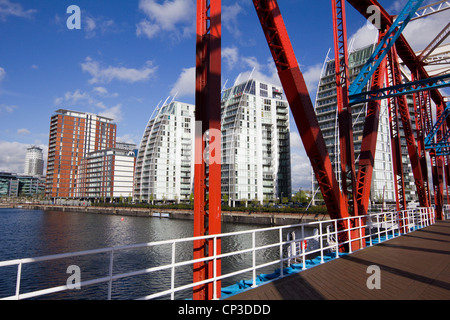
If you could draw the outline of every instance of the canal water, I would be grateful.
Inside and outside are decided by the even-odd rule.
[[[0,209],[0,261],[41,256],[142,243],[191,237],[193,233],[193,224],[191,220],[104,215],[92,213],[10,209]],[[109,271],[109,253],[64,259],[23,265],[22,272],[21,293],[64,285],[70,275],[67,271],[68,266],[75,265],[81,269],[81,281],[107,276]],[[170,269],[150,274],[115,280],[112,287],[112,299],[133,299],[145,296],[158,291],[170,288]],[[171,245],[118,252],[114,254],[114,274],[133,271],[170,263],[171,259]],[[104,283],[44,296],[43,299],[107,299],[108,284]],[[14,295],[17,271],[17,266],[0,268],[0,298]],[[251,266],[252,257],[250,253],[222,259],[222,274]],[[244,235],[222,239],[222,253],[251,247],[251,235]],[[175,285],[192,283],[192,266],[176,268]],[[279,259],[279,248],[273,249],[258,251],[256,257],[258,264]],[[176,246],[177,262],[192,259],[192,243],[185,243]],[[262,228],[261,225],[222,223],[222,233]],[[257,234],[257,245],[279,242],[278,230]],[[222,281],[222,286],[231,285],[242,279],[251,279],[251,272]],[[189,299],[193,293],[191,288],[176,295],[176,299]],[[271,273],[277,266],[261,269],[259,273]]]

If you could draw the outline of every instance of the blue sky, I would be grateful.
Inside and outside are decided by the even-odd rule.
[[[195,35],[195,0],[39,0],[35,1],[0,0],[0,171],[23,172],[25,149],[31,145],[39,145],[47,151],[50,118],[56,109],[62,108],[95,113],[113,118],[118,126],[117,140],[138,144],[153,109],[168,97],[189,103],[194,103]],[[255,75],[279,83],[268,48],[251,1],[222,0],[223,11],[222,68],[222,81],[230,86],[241,72],[244,77],[255,67]],[[280,0],[279,4],[298,60],[313,98],[323,62],[332,43],[331,1]],[[409,24],[405,32],[415,50],[423,49],[450,19],[447,12]],[[293,190],[310,187],[309,162],[306,157],[292,118],[292,160]],[[366,20],[347,4],[348,37],[355,37],[354,46],[361,46],[375,40],[375,33],[366,26]],[[81,30],[69,30],[65,24],[69,16],[66,9],[74,3],[81,8]],[[398,13],[407,0],[379,1],[392,14]]]

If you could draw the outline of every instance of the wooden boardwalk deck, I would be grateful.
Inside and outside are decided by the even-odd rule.
[[[331,261],[304,271],[279,279],[230,297],[229,300],[373,300],[441,300],[450,300],[450,221],[438,221],[435,225],[392,239]],[[367,281],[371,274],[366,272],[370,265],[377,265],[380,269],[380,289],[374,289],[370,290],[367,286]]]

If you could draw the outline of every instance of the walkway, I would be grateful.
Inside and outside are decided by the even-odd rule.
[[[441,299],[450,300],[450,221],[438,221],[436,224],[402,236],[378,244],[323,264],[243,292],[227,299],[232,300],[294,300],[298,299],[329,300],[389,300],[400,299],[404,300]],[[367,272],[370,265],[377,265],[380,269],[380,289],[368,289],[367,283],[372,274]]]

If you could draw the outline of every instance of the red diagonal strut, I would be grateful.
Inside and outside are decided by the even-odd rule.
[[[348,212],[347,203],[344,199],[340,191],[325,144],[303,76],[301,72],[296,58],[282,17],[276,0],[253,0],[254,5],[276,66],[280,79],[307,154],[310,160],[317,180],[323,195],[329,214],[332,218],[339,218],[348,217]]]

